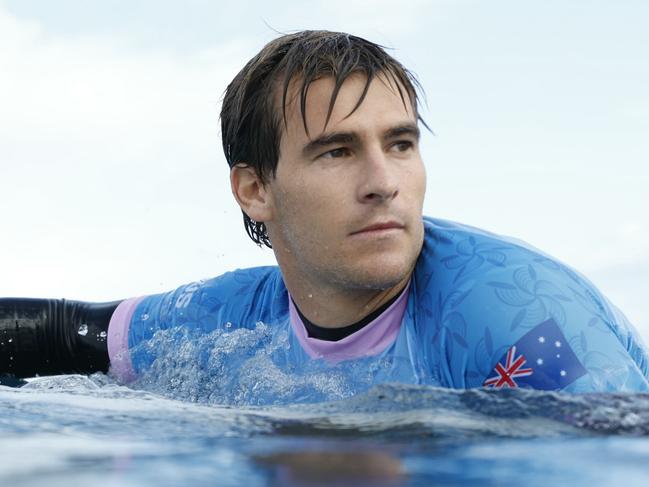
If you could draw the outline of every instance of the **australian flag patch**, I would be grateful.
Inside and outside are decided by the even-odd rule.
[[[495,366],[492,373],[483,383],[484,387],[500,389],[522,387],[543,390],[558,390],[562,389],[588,373],[577,357],[554,319],[550,319],[533,328],[515,343],[501,358]]]

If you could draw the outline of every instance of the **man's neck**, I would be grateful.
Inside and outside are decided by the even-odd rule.
[[[321,327],[328,328],[340,328],[358,322],[382,306],[400,293],[408,283],[411,273],[407,274],[402,280],[387,289],[379,290],[355,289],[336,289],[314,286],[304,282],[293,282],[285,275],[284,280],[291,296],[303,315],[311,322]]]

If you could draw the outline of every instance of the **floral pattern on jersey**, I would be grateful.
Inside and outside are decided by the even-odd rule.
[[[510,324],[510,331],[514,331],[518,328],[530,329],[549,317],[553,318],[561,328],[566,325],[566,313],[563,305],[572,301],[557,285],[547,280],[538,279],[534,265],[530,265],[519,267],[513,271],[512,282],[494,281],[487,282],[487,285],[492,287],[497,298],[505,305],[520,308],[515,314]]]
[[[508,247],[490,244],[478,243],[474,237],[469,237],[458,242],[455,247],[456,254],[447,256],[441,259],[441,261],[447,269],[457,271],[452,282],[456,283],[463,277],[467,277],[481,268],[486,263],[500,267],[504,267],[506,260],[506,256],[504,252]]]

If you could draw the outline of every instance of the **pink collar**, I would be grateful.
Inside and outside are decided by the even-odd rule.
[[[312,359],[323,358],[330,362],[336,363],[341,361],[379,354],[392,344],[397,337],[408,300],[409,282],[396,301],[374,320],[356,332],[338,341],[328,341],[309,337],[302,321],[292,301],[289,297],[289,312],[291,326],[301,346]]]

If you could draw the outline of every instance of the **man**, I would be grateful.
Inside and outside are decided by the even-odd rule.
[[[576,392],[614,390],[649,391],[648,357],[625,319],[589,282],[570,269],[522,243],[462,225],[421,217],[426,177],[419,149],[417,85],[412,75],[380,47],[361,38],[341,33],[307,31],[276,38],[248,63],[227,88],[221,113],[224,150],[230,169],[232,191],[243,212],[245,228],[254,242],[272,247],[280,267],[239,270],[205,282],[189,284],[169,293],[98,305],[31,300],[0,301],[0,329],[6,338],[0,347],[0,370],[22,376],[38,373],[105,370],[109,361],[114,375],[125,381],[168,368],[168,357],[185,353],[188,343],[210,336],[205,363],[197,353],[200,371],[214,370],[218,377],[238,377],[251,369],[250,360],[263,352],[273,360],[264,367],[283,371],[352,370],[364,378],[357,390],[378,382],[392,381],[453,387],[526,387]],[[235,332],[263,329],[269,338],[238,347],[225,347]],[[61,337],[55,353],[50,353],[52,336]]]
[[[291,297],[306,317],[324,327],[335,327],[356,322],[383,305],[403,290],[410,277],[423,242],[422,208],[425,189],[425,172],[418,148],[418,138],[416,94],[406,72],[398,65],[383,73],[377,61],[355,53],[335,46],[338,51],[330,66],[319,64],[311,68],[315,71],[274,80],[285,69],[280,65],[270,74],[266,97],[274,101],[273,106],[259,106],[260,116],[279,119],[268,135],[276,145],[277,155],[256,158],[255,151],[263,151],[262,142],[244,130],[237,134],[234,128],[243,122],[233,103],[247,87],[240,75],[229,87],[222,112],[224,145],[230,163],[233,192],[247,219],[263,224],[260,237],[273,248]],[[342,42],[326,33],[310,33],[282,39],[278,42],[292,43],[294,62],[307,64],[309,59],[298,41],[313,44]],[[272,43],[256,62],[262,64],[276,47]],[[338,79],[326,75],[340,69]],[[306,68],[297,64],[295,73],[302,73]],[[251,71],[259,70],[258,66],[248,64]]]

